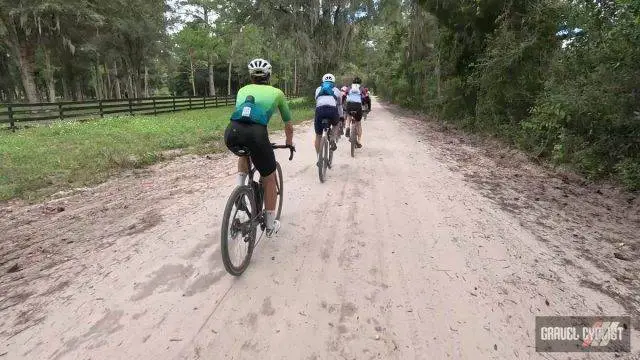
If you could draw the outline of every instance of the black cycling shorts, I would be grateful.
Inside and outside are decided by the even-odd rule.
[[[357,121],[361,121],[361,120],[363,116],[362,104],[361,103],[353,102],[347,102],[347,114],[351,114],[349,113],[354,112],[356,113],[354,117],[353,116],[353,120]]]
[[[262,177],[266,177],[276,170],[276,161],[274,151],[268,136],[267,126],[259,124],[254,124],[231,121],[226,130],[224,136],[226,145],[234,154],[239,147],[246,147],[250,152],[251,159],[254,165]]]
[[[340,120],[339,109],[335,106],[330,106],[321,106],[316,108],[315,112],[314,127],[316,135],[322,135],[324,128],[322,121],[326,119],[330,120],[328,125],[336,126]]]

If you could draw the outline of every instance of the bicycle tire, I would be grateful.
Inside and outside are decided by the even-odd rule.
[[[329,167],[329,158],[330,146],[328,133],[324,143],[323,149],[324,155],[323,154],[324,162],[324,175],[326,181],[327,170]]]
[[[284,194],[283,189],[283,177],[282,170],[280,165],[277,161],[276,164],[276,183],[277,195],[276,220],[279,220],[281,215],[283,200],[284,199],[283,194]]]
[[[329,148],[328,153],[328,157],[327,166],[330,170],[332,167],[332,163],[334,151]]]
[[[254,225],[248,235],[248,245],[246,254],[243,261],[239,266],[235,266],[230,258],[229,251],[229,241],[228,237],[229,233],[229,222],[232,215],[233,208],[237,200],[245,196],[249,199],[252,214],[250,219],[254,219],[257,215],[257,211],[253,191],[250,186],[238,186],[233,191],[229,198],[224,211],[221,230],[221,253],[224,266],[227,272],[234,276],[239,276],[248,268],[255,245],[256,235],[256,228]]]
[[[327,146],[327,144],[326,135],[323,135],[321,142],[321,149],[319,157],[319,164],[318,169],[319,175],[319,179],[321,183],[324,183],[326,175],[326,161],[325,154],[326,154],[325,150]]]
[[[357,135],[355,133],[355,126],[352,120],[352,122],[350,125],[350,140],[351,146],[350,150],[351,154],[351,157],[355,157],[355,151],[357,139]]]

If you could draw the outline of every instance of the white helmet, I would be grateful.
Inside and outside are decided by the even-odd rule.
[[[328,73],[324,75],[322,79],[323,83],[324,81],[328,81],[334,83],[335,83],[335,76],[332,74]]]
[[[268,61],[260,58],[251,61],[248,65],[249,72],[251,76],[258,77],[268,77],[271,73],[272,66]]]

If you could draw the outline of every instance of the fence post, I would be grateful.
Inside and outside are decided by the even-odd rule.
[[[61,103],[59,103],[58,106],[59,116],[61,120],[64,120],[64,111],[63,107]]]
[[[176,110],[175,97],[176,96],[172,97],[173,109],[174,113]]]
[[[104,116],[103,108],[103,104],[102,100],[99,100],[99,105],[100,117],[103,118]]]
[[[14,132],[15,130],[15,125],[13,115],[12,105],[10,104],[7,105],[8,111],[8,115],[9,119],[10,127]]]
[[[206,97],[203,97],[203,108],[206,109]]]
[[[155,98],[152,98],[153,104],[154,117],[156,114],[157,116],[156,102]]]
[[[192,99],[190,95],[189,100],[189,110],[192,110]]]
[[[132,101],[130,97],[128,100],[128,104],[129,110],[130,115],[133,115],[132,105]]]

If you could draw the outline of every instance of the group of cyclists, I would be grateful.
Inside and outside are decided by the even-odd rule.
[[[249,62],[248,67],[251,83],[241,88],[237,93],[236,106],[224,135],[226,147],[238,156],[238,173],[237,180],[239,185],[244,185],[249,171],[249,163],[243,149],[249,149],[251,159],[262,180],[265,192],[264,197],[266,234],[269,238],[279,231],[280,223],[275,218],[277,195],[275,172],[276,168],[275,154],[268,136],[267,126],[274,111],[279,110],[285,126],[286,145],[293,146],[293,128],[291,124],[292,116],[285,95],[281,90],[270,85],[272,66],[268,61],[260,58]],[[361,140],[362,132],[361,122],[364,111],[371,111],[371,101],[368,89],[362,86],[360,77],[355,77],[350,86],[345,85],[340,89],[336,87],[336,77],[332,74],[325,74],[322,78],[322,82],[315,92],[316,104],[314,126],[316,136],[315,141],[316,154],[320,154],[320,144],[324,126],[321,120],[328,119],[331,127],[331,149],[335,151],[338,147],[335,141],[340,130],[346,128],[346,136],[356,136],[356,147],[362,148]],[[354,121],[356,134],[349,134],[349,121]]]
[[[344,135],[344,128],[346,128],[346,137],[350,136],[349,121],[354,121],[356,125],[356,146],[359,148],[363,147],[360,141],[362,136],[361,122],[364,111],[369,111],[371,106],[368,89],[362,86],[362,80],[356,76],[350,86],[345,85],[339,89],[336,86],[336,77],[332,74],[328,73],[323,76],[321,85],[315,91],[316,106],[314,123],[315,135],[315,144],[316,154],[320,155],[322,133],[324,129],[323,120],[329,118],[330,134],[330,144],[332,152],[337,149],[336,139],[338,138],[338,131],[340,131],[340,135]],[[316,165],[321,166],[320,161]],[[348,115],[353,113],[353,117]]]

